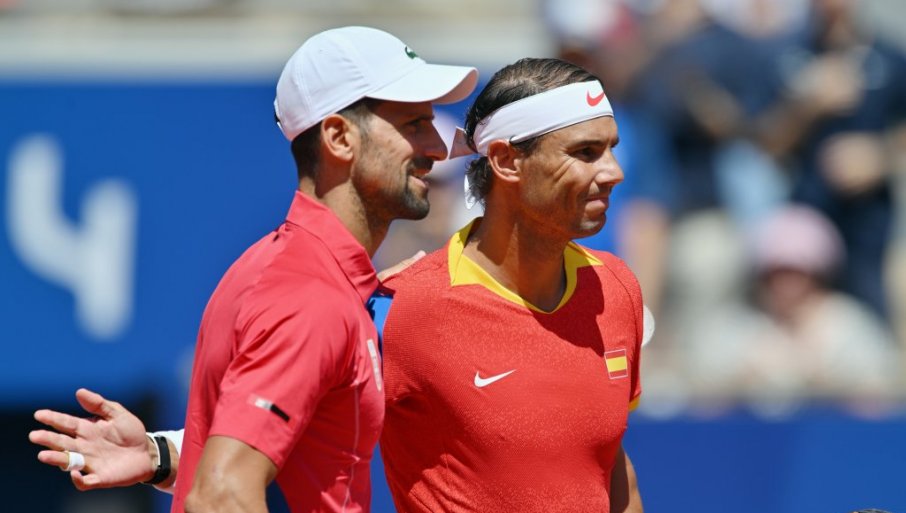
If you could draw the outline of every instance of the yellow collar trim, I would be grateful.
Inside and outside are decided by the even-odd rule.
[[[554,313],[569,301],[576,288],[577,277],[577,271],[580,267],[603,265],[601,261],[581,247],[573,242],[568,243],[564,251],[564,258],[566,274],[566,289],[560,302],[553,311],[547,312],[535,306],[501,284],[476,263],[462,253],[469,235],[479,219],[475,219],[452,236],[448,245],[448,266],[450,274],[451,286],[474,285],[480,285],[492,292],[514,303],[521,305],[539,313]]]

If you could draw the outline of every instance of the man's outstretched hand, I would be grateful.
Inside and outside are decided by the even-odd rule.
[[[83,490],[127,486],[150,479],[154,472],[148,438],[143,423],[134,415],[121,405],[87,389],[78,389],[76,397],[81,406],[94,417],[84,418],[76,417],[55,411],[43,409],[35,412],[35,419],[57,431],[36,430],[29,433],[29,440],[48,449],[39,452],[38,459],[43,463],[65,469],[69,460],[69,455],[62,451],[76,451],[84,456],[85,466],[81,471],[73,470],[69,472],[76,489]]]

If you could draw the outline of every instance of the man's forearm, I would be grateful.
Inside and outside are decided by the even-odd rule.
[[[264,454],[238,440],[222,436],[211,436],[206,443],[195,476],[194,484],[185,502],[185,513],[267,513],[266,496],[266,487],[276,476],[277,468]]]
[[[611,476],[611,507],[610,511],[613,513],[643,513],[642,501],[638,487],[637,478],[634,468],[628,456],[621,446],[621,448],[615,460]]]
[[[253,490],[246,486],[232,486],[227,482],[222,482],[213,487],[204,486],[197,489],[193,489],[186,499],[185,506],[185,513],[268,513],[264,491]],[[243,483],[233,483],[242,485]]]

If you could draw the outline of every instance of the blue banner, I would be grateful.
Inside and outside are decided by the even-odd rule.
[[[0,153],[3,170],[0,191],[4,207],[0,254],[4,294],[0,295],[5,354],[0,365],[0,404],[32,404],[69,398],[77,386],[93,387],[125,400],[133,393],[186,380],[198,323],[207,299],[223,272],[244,248],[282,221],[295,187],[295,169],[286,143],[273,121],[271,84],[48,84],[8,83],[0,85]]]

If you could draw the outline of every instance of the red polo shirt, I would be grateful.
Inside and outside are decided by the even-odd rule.
[[[377,334],[364,304],[378,284],[369,255],[328,208],[297,191],[285,223],[250,247],[226,272],[206,307],[198,337],[187,413],[185,437],[172,510],[182,512],[207,437],[219,434],[240,440],[266,455],[279,469],[277,480],[293,513],[310,512],[368,511],[370,502],[369,463],[383,423],[384,408]]]
[[[631,409],[640,396],[639,361],[643,327],[643,304],[638,282],[626,264],[613,255],[570,244],[564,250],[566,289],[561,303],[552,311],[544,312],[505,287],[463,253],[472,224],[453,236],[446,248],[430,254],[384,283],[396,293],[383,330],[387,419],[381,440],[387,480],[398,511],[409,513],[456,513],[609,512],[611,474]]]

